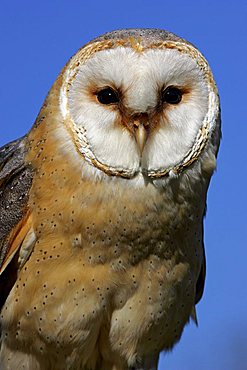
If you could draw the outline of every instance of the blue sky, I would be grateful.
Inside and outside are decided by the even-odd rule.
[[[139,27],[151,27],[167,29],[189,40],[200,49],[209,61],[217,82],[221,98],[223,127],[223,138],[218,161],[218,169],[211,184],[208,197],[208,211],[205,224],[205,238],[207,262],[207,278],[204,296],[198,307],[199,329],[192,324],[186,327],[181,341],[170,354],[161,357],[159,369],[170,370],[246,370],[247,356],[247,282],[246,276],[247,252],[246,189],[246,139],[247,135],[246,72],[247,59],[246,38],[247,2],[243,0],[227,1],[202,1],[130,0],[118,1],[106,0],[102,1],[48,0],[37,1],[29,0],[2,0],[0,6],[0,70],[1,74],[0,95],[0,145],[25,134],[32,125],[48,91],[62,67],[77,49],[92,38],[107,31],[120,28]]]

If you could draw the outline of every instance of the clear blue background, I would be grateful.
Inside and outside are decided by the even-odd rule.
[[[247,370],[247,287],[246,271],[247,258],[246,185],[247,91],[246,70],[247,60],[246,37],[247,9],[246,1],[211,1],[187,0],[183,1],[109,0],[100,1],[48,0],[33,1],[21,0],[1,0],[0,13],[0,145],[25,134],[32,125],[50,87],[63,66],[76,50],[93,37],[113,29],[129,27],[151,27],[167,29],[191,41],[202,51],[209,61],[215,76],[221,97],[223,125],[223,139],[219,155],[218,168],[210,187],[205,232],[207,263],[207,278],[204,296],[198,307],[199,329],[192,324],[186,327],[181,341],[170,354],[162,355],[159,369],[170,370]]]

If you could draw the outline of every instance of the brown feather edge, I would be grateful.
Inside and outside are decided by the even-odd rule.
[[[6,248],[7,252],[1,266],[0,271],[0,276],[10,262],[21,246],[22,243],[32,226],[32,222],[29,211],[23,216],[23,217],[20,221],[11,231],[5,243],[8,247]]]

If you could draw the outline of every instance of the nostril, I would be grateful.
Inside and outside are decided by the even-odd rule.
[[[131,119],[133,123],[134,128],[138,128],[140,125],[140,124],[144,126],[145,128],[149,126],[149,116],[146,112],[144,113],[139,113],[132,116]]]

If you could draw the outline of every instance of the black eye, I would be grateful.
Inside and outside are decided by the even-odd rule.
[[[177,104],[181,101],[182,97],[182,92],[178,88],[170,86],[171,87],[167,87],[162,93],[162,102],[165,102],[171,104]]]
[[[111,88],[110,87],[106,87],[97,93],[97,97],[98,101],[102,104],[107,104],[105,105],[112,104],[119,102],[119,98],[117,93]]]

